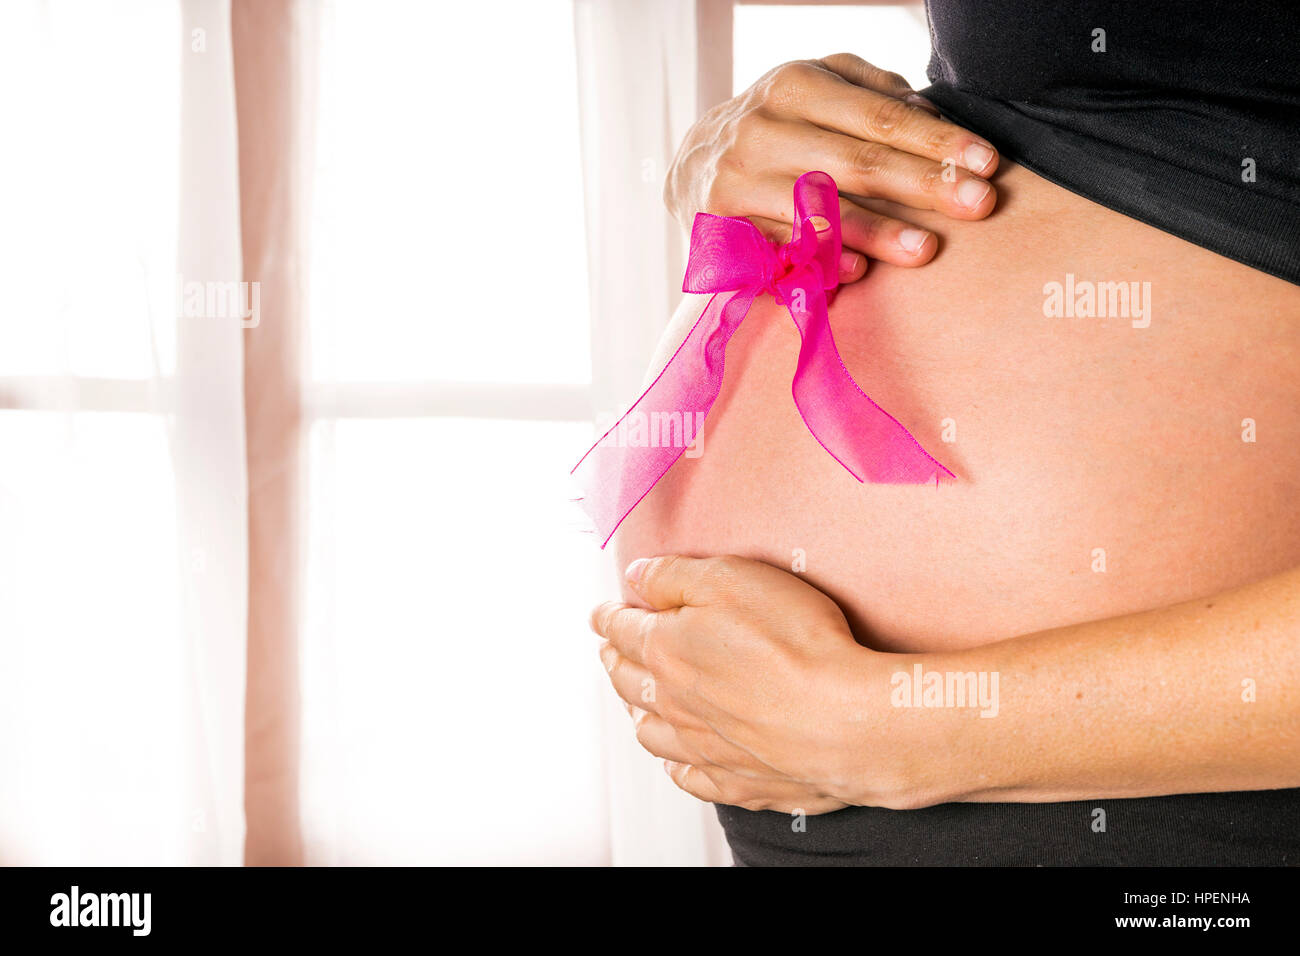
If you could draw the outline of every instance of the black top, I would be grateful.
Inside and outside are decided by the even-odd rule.
[[[1300,4],[1291,0],[1232,5],[1184,2],[1083,2],[929,0],[933,53],[925,95],[956,122],[987,137],[1004,155],[1063,187],[1146,223],[1291,282],[1300,282]],[[738,865],[1300,865],[1300,789],[1059,803],[951,803],[910,812],[857,807],[796,822],[789,815],[719,806],[718,813]]]
[[[1300,865],[1300,789],[1052,803],[960,803],[903,811],[865,807],[848,809],[798,820],[787,814],[722,806],[716,808],[737,865],[888,866],[1137,866]]]
[[[927,3],[933,51],[927,74],[934,85],[923,91],[950,119],[988,138],[1004,155],[1059,185],[1131,217],[1263,271],[1300,285],[1300,5],[1294,0],[1265,0],[1235,5],[1189,0],[1093,0],[1082,2],[931,0]]]

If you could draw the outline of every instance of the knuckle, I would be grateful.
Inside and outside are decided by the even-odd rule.
[[[691,763],[703,767],[713,766],[718,764],[716,750],[709,735],[702,732],[687,719],[680,722],[668,721],[674,725],[679,742],[693,754],[695,758]]]
[[[664,555],[651,558],[642,573],[642,581],[648,588],[654,588],[659,583],[658,579],[666,575],[671,575],[675,573],[681,559],[675,555]]]
[[[680,739],[690,726],[691,716],[680,707],[671,696],[661,695],[656,702],[657,712],[661,719],[672,726]]]
[[[919,137],[921,147],[932,157],[955,158],[961,155],[963,147],[959,131],[949,128],[951,124],[938,120],[924,124],[924,128]]]
[[[879,78],[889,87],[895,89],[911,89],[911,84],[900,73],[889,71],[881,71]]]
[[[733,555],[725,555],[705,559],[698,567],[698,586],[692,589],[692,596],[706,604],[727,605],[735,599],[741,589],[744,559]]]
[[[739,559],[733,556],[728,555],[710,558],[705,561],[702,570],[702,579],[707,586],[717,589],[726,590],[733,586],[739,571]]]
[[[860,241],[866,244],[871,244],[879,238],[881,230],[881,218],[867,211],[860,206],[848,200],[841,200],[841,218],[846,235],[852,235],[855,241]]]
[[[764,100],[779,106],[786,106],[801,99],[808,91],[809,87],[822,72],[818,67],[807,61],[792,61],[776,68],[770,73],[764,86]]]
[[[652,676],[656,688],[660,687],[663,683],[671,666],[671,662],[669,654],[661,641],[652,634],[648,634],[642,641],[642,666]]]
[[[625,665],[623,657],[611,646],[601,649],[600,658],[611,681],[617,684],[621,671]]]
[[[838,72],[842,70],[859,70],[870,65],[856,55],[848,52],[839,52],[822,58],[821,62],[829,68]]]
[[[913,108],[901,100],[886,96],[881,98],[868,113],[867,118],[868,128],[877,135],[891,134],[895,132],[910,119]]]
[[[729,185],[730,178],[722,167],[726,164],[725,158],[719,160],[719,167],[706,189],[703,198],[703,211],[719,214],[727,214],[731,192]]]
[[[663,654],[660,642],[656,639],[655,616],[649,615],[642,619],[637,626],[637,641],[640,649],[642,662],[645,668],[653,673],[663,662]]]
[[[768,120],[759,108],[752,108],[744,111],[732,122],[733,141],[730,148],[734,150],[737,143],[755,139]],[[728,150],[724,155],[729,155],[732,150]]]
[[[945,167],[937,164],[927,164],[926,168],[921,172],[917,179],[918,186],[926,193],[936,193],[945,187]]]
[[[855,141],[846,148],[845,162],[847,166],[857,171],[859,175],[868,179],[878,177],[885,172],[893,150],[881,143]]]

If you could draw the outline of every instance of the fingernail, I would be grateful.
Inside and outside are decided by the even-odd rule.
[[[919,253],[930,235],[927,231],[912,228],[903,230],[898,237],[899,245],[906,251],[914,255]]]
[[[992,149],[982,144],[976,143],[966,147],[963,155],[965,167],[976,173],[982,173],[994,159],[995,154]]]
[[[646,567],[649,563],[649,559],[645,558],[641,558],[636,560],[629,564],[625,572],[625,578],[630,586],[637,587]]]
[[[977,208],[991,190],[991,186],[987,183],[977,180],[966,180],[958,188],[956,198],[961,205],[971,209]]]
[[[839,270],[842,275],[849,275],[856,271],[859,262],[861,257],[858,254],[850,252],[842,252],[839,259]]]
[[[601,661],[607,672],[611,672],[617,661],[617,653],[613,647],[608,642],[601,647],[599,654]]]

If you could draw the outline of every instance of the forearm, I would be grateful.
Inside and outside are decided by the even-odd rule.
[[[1252,585],[1168,608],[1036,633],[956,653],[906,655],[909,668],[919,661],[925,671],[997,674],[997,716],[980,718],[978,709],[952,707],[895,714],[899,729],[908,734],[929,762],[913,766],[921,802],[1042,802],[1300,786],[1300,568]]]

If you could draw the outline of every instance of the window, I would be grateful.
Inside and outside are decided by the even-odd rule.
[[[7,145],[0,155],[0,273],[5,299],[0,315],[0,707],[0,862],[70,865],[169,864],[186,860],[212,822],[211,807],[193,786],[190,730],[204,719],[193,686],[196,645],[185,623],[183,573],[214,556],[199,549],[179,554],[181,512],[171,431],[175,410],[177,229],[182,206],[178,169],[182,89],[181,20],[175,4],[5,3],[0,14],[0,118]]]
[[[735,5],[734,24],[733,90],[740,93],[772,67],[789,60],[818,58],[837,52],[851,52],[881,68],[902,74],[917,90],[929,85],[925,73],[930,54],[930,42],[924,6],[919,3],[906,5],[831,5],[807,4],[781,5],[740,3]]]
[[[599,664],[585,618],[596,599],[596,550],[566,501],[566,473],[591,435],[589,326],[572,7],[568,0],[518,0],[506,4],[338,3],[328,7],[322,49],[309,315],[309,515],[308,614],[303,649],[305,827],[309,862],[604,862],[607,857],[598,743]]]

